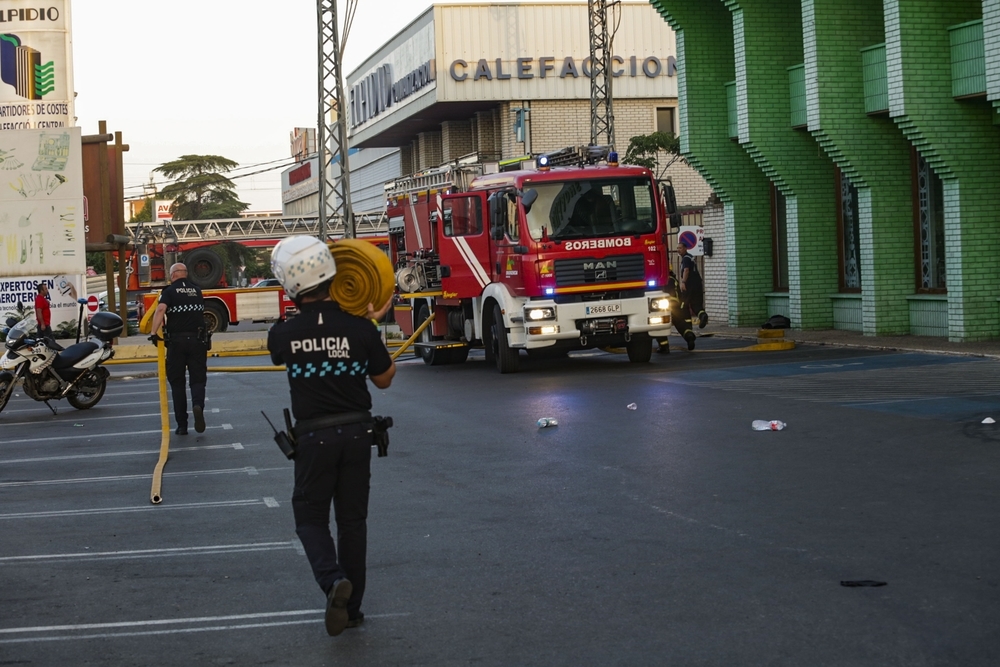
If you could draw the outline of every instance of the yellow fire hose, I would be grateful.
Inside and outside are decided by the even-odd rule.
[[[436,313],[431,313],[429,317],[416,329],[411,337],[399,347],[396,351],[391,354],[391,359],[394,361],[417,340],[420,335],[431,323],[434,320]]]
[[[362,317],[366,316],[368,304],[372,304],[376,310],[386,304],[393,295],[395,280],[392,264],[387,256],[373,244],[366,241],[355,239],[344,239],[332,244],[331,251],[336,263],[336,273],[330,288],[330,297],[338,303],[343,311]]]
[[[165,364],[165,349],[162,339],[157,344],[157,357],[159,385],[161,428],[161,442],[159,458],[154,470],[150,499],[153,504],[158,504],[162,501],[161,490],[162,472],[169,455],[170,425],[168,412],[167,387]]]

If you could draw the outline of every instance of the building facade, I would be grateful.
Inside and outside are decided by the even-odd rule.
[[[947,337],[954,342],[1000,338],[1000,216],[994,203],[1000,176],[1000,0],[654,0],[650,1],[677,35],[680,129],[683,153],[712,186],[722,202],[729,324],[755,326],[774,313],[788,315],[797,329],[842,328],[870,335],[906,333]]]

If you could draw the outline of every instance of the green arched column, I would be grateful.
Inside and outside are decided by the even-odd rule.
[[[720,0],[693,2],[689,0],[650,0],[652,4],[677,33],[681,149],[688,161],[708,181],[725,205],[726,221],[726,253],[729,307],[729,324],[733,326],[757,326],[767,318],[766,293],[772,290],[770,187],[768,180],[745,151],[728,137],[728,111],[725,84],[735,79],[731,15]]]

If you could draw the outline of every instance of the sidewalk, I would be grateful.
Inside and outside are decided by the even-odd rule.
[[[873,350],[919,352],[1000,358],[1000,341],[993,341],[962,343],[953,343],[944,338],[906,335],[898,336],[865,336],[858,332],[838,330],[818,330],[804,331],[788,329],[784,330],[784,339],[793,341],[798,345],[823,345]],[[747,339],[756,340],[759,329],[747,327],[730,327],[711,323],[703,330],[694,329],[701,334],[712,334],[720,338]]]

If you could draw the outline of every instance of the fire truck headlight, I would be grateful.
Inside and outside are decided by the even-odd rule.
[[[648,318],[648,325],[660,325],[664,324],[664,316],[652,316]]]
[[[670,310],[670,299],[667,297],[656,297],[649,300],[649,312],[661,312]]]
[[[525,308],[525,319],[533,321],[548,320],[555,319],[555,309],[550,307],[544,308]]]
[[[549,326],[529,327],[528,330],[529,335],[551,335],[559,333],[559,326],[550,325]]]

